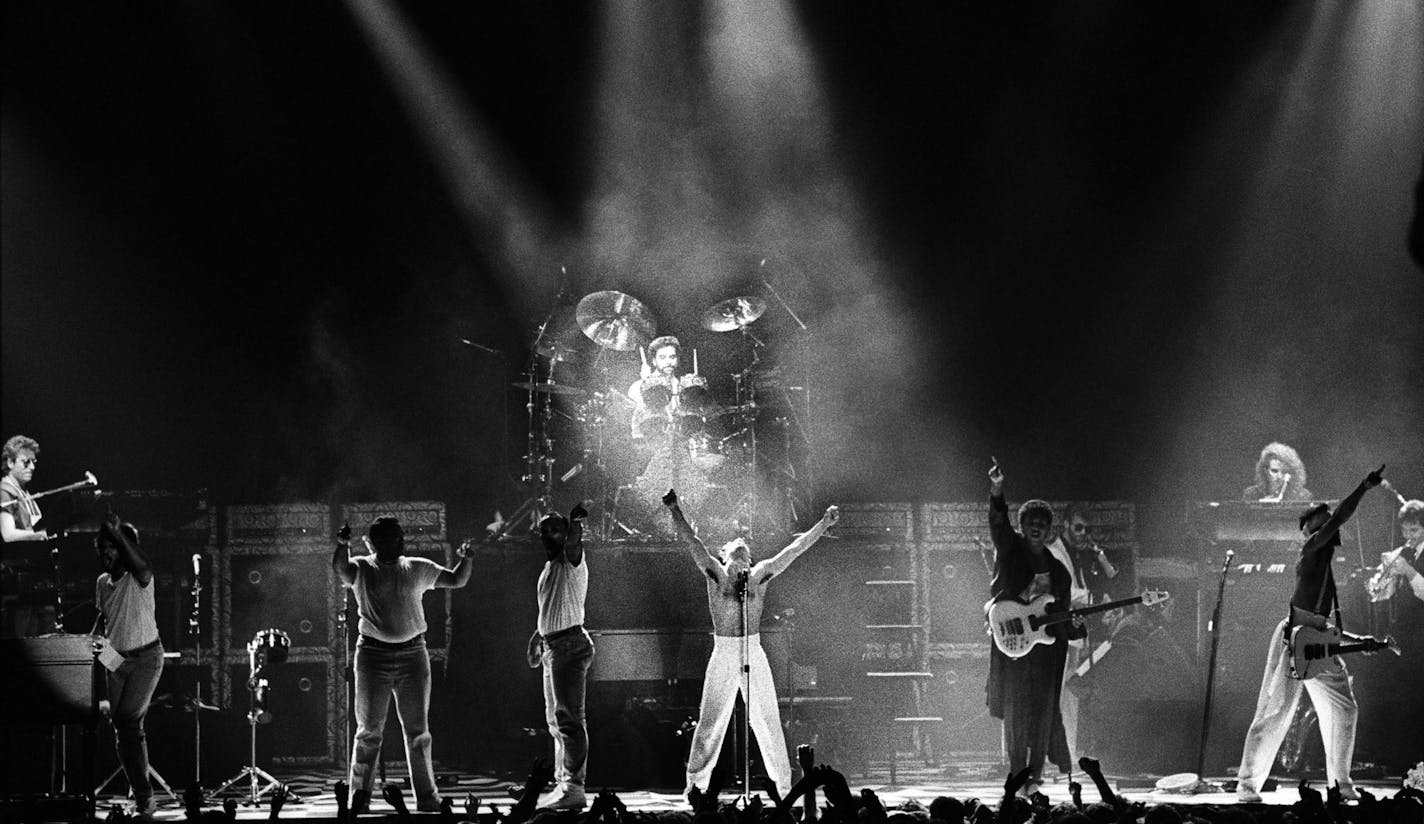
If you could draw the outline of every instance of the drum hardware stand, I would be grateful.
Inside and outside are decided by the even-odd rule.
[[[521,483],[535,493],[524,500],[504,524],[491,536],[493,540],[505,540],[518,524],[528,517],[530,529],[536,529],[541,518],[551,510],[552,490],[552,471],[554,463],[551,423],[553,410],[552,398],[536,389],[542,383],[553,384],[553,373],[558,360],[550,357],[546,381],[541,381],[537,362],[539,348],[553,314],[552,309],[539,326],[526,374],[528,382],[526,409],[528,419],[524,459],[526,464]]]
[[[244,779],[249,781],[249,797],[244,803],[250,806],[257,806],[260,797],[271,792],[281,784],[280,780],[258,766],[256,749],[257,727],[264,711],[269,687],[267,680],[261,676],[268,662],[268,649],[266,642],[270,630],[261,632],[248,643],[247,648],[249,655],[249,676],[247,684],[250,700],[250,709],[247,716],[250,729],[249,765],[215,790],[214,795],[218,795]],[[289,791],[288,802],[300,803],[302,798]],[[259,791],[259,779],[268,783]],[[284,659],[286,652],[283,648],[281,655]]]

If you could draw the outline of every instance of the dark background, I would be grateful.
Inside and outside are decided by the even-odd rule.
[[[1299,449],[1318,497],[1340,498],[1380,462],[1407,496],[1424,496],[1424,289],[1407,247],[1424,138],[1424,14],[1413,2],[1320,3],[793,4],[762,7],[556,3],[382,4],[6,3],[3,24],[3,429],[43,444],[36,491],[96,474],[107,489],[209,489],[214,504],[376,500],[445,500],[456,540],[517,505],[526,418],[518,381],[540,321],[581,352],[558,376],[576,387],[624,386],[637,375],[631,352],[600,360],[570,321],[571,305],[588,292],[619,288],[648,303],[662,332],[681,335],[724,400],[745,355],[736,335],[699,329],[701,311],[734,294],[764,297],[771,308],[753,327],[785,385],[809,386],[816,502],[979,500],[990,454],[1002,461],[1013,497],[1133,500],[1146,555],[1193,555],[1180,530],[1184,502],[1237,498],[1264,443],[1280,439]],[[1390,498],[1376,493],[1362,510],[1368,554],[1390,546]],[[560,470],[581,432],[565,425]],[[808,325],[799,332],[771,289]]]

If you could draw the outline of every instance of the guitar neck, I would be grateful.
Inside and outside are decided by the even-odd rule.
[[[1142,602],[1144,598],[1140,595],[1134,597],[1087,607],[1060,612],[1048,613],[1036,622],[1041,626],[1069,620],[1077,616],[1088,615]]]
[[[1380,649],[1381,645],[1377,643],[1363,642],[1358,643],[1345,643],[1328,645],[1329,655],[1336,655],[1360,652],[1367,652]]]

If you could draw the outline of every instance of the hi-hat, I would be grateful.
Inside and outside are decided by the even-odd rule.
[[[626,293],[609,290],[589,294],[580,300],[575,314],[579,327],[587,337],[601,346],[618,351],[631,351],[642,341],[654,338],[656,325],[647,306]]]
[[[541,356],[555,362],[572,362],[578,360],[578,353],[573,345],[562,341],[556,338],[545,338],[535,348],[537,353]]]
[[[529,391],[548,394],[567,395],[580,395],[585,394],[584,389],[548,382],[515,382],[512,386]]]
[[[702,324],[705,329],[719,332],[732,331],[746,327],[757,320],[766,310],[766,302],[756,297],[738,296],[721,302],[709,308],[702,314]]]

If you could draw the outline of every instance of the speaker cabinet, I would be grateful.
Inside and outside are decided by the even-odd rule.
[[[222,628],[228,633],[225,646],[232,651],[231,657],[246,660],[245,647],[258,632],[271,628],[282,630],[290,637],[292,650],[329,652],[337,641],[334,632],[334,617],[340,609],[334,575],[330,566],[332,546],[309,543],[253,546],[231,546],[226,550],[223,566]]]

